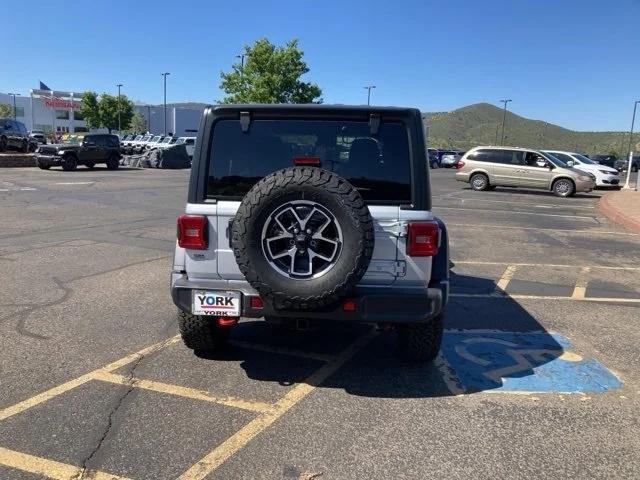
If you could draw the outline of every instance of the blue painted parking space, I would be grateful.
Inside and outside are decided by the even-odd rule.
[[[455,372],[465,392],[491,391],[579,393],[602,392],[620,388],[622,383],[613,373],[595,359],[584,357],[578,353],[572,351],[570,341],[562,335],[543,332],[493,332],[468,330],[469,331],[448,331],[443,341],[442,352],[448,362]]]

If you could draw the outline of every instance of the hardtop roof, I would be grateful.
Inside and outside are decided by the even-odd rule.
[[[411,115],[419,112],[417,108],[388,106],[348,105],[344,104],[220,104],[206,107],[216,112],[230,112],[251,111],[269,113],[269,112],[280,113],[292,112],[300,114],[306,112],[317,114],[373,114],[388,114],[396,116]]]

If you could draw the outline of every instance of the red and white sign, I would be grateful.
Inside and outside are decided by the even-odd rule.
[[[79,109],[81,105],[80,102],[77,102],[69,100],[65,100],[55,97],[43,97],[44,105],[49,108],[62,109]]]

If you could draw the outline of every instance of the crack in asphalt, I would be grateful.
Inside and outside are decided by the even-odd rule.
[[[106,270],[89,274],[79,276],[63,281],[56,277],[51,277],[58,288],[62,290],[63,294],[60,298],[37,305],[24,308],[5,317],[0,317],[0,325],[4,321],[15,316],[20,315],[20,319],[16,323],[15,329],[20,335],[24,335],[39,340],[49,340],[50,337],[29,331],[26,327],[26,323],[29,315],[36,311],[57,305],[67,300],[73,291],[67,284],[77,281],[119,271],[130,267],[165,259],[170,258],[172,255],[166,255],[132,263]],[[11,305],[17,307],[22,307],[19,305]]]
[[[113,432],[117,431],[115,420],[116,415],[120,411],[128,397],[135,389],[137,382],[135,375],[135,371],[142,362],[155,354],[167,346],[172,339],[171,336],[144,355],[140,355],[138,359],[132,364],[127,376],[126,383],[127,388],[118,398],[114,406],[109,413],[107,420],[107,424],[103,432],[95,446],[89,454],[82,460],[80,472],[72,480],[82,480],[94,478],[93,477],[98,468],[89,469],[89,462],[94,459],[103,447],[108,436]]]

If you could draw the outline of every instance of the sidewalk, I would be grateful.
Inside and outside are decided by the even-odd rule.
[[[28,154],[13,152],[8,152],[0,154],[0,168],[11,167],[36,167],[35,154]]]
[[[599,207],[601,212],[613,221],[634,232],[640,232],[640,192],[624,190],[611,192],[604,195],[599,202]]]

